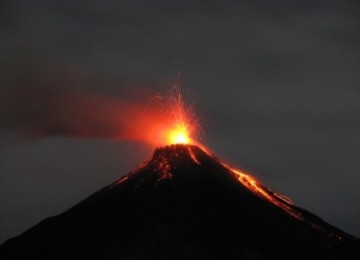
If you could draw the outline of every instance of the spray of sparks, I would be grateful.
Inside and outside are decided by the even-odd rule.
[[[150,110],[156,108],[153,112],[155,113],[159,113],[163,116],[158,120],[151,121],[151,125],[147,129],[153,129],[152,134],[148,139],[148,143],[152,144],[155,146],[160,146],[176,144],[198,144],[198,140],[202,131],[197,117],[190,106],[185,106],[179,86],[174,86],[170,95],[166,96],[158,94],[153,96],[151,100]],[[153,118],[160,118],[157,116],[153,116]]]
[[[173,117],[175,118],[174,125],[171,127],[166,135],[166,137],[168,144],[189,144],[193,142],[192,137],[191,139],[191,134],[194,134],[195,128],[191,123],[196,120],[191,120],[191,118],[187,116],[186,112],[184,109],[184,105],[180,91],[177,91],[174,99],[175,111],[172,111]]]

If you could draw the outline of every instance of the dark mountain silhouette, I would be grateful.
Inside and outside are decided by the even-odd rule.
[[[294,206],[286,199],[259,184],[252,187],[250,179],[237,176],[235,172],[199,147],[191,145],[173,145],[156,149],[152,159],[116,182],[102,189],[69,210],[57,216],[48,218],[19,236],[9,240],[0,247],[0,259],[194,259],[360,259],[360,244],[359,240],[328,224],[309,212]]]

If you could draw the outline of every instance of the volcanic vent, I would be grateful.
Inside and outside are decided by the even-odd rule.
[[[229,167],[198,146],[185,144],[175,144],[156,149],[152,158],[124,177],[99,191],[64,213],[47,219],[21,235],[6,242],[0,248],[0,259],[359,259],[359,240],[326,223],[312,214],[291,204],[289,200],[271,191],[250,176]]]

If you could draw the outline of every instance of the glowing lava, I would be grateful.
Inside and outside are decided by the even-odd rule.
[[[293,209],[291,200],[284,195],[278,194],[265,187],[257,180],[253,177],[237,169],[231,167],[224,163],[220,163],[226,168],[227,168],[230,172],[234,174],[241,184],[245,186],[247,189],[251,191],[256,195],[283,209],[289,214],[298,219],[303,219],[302,215],[297,210]]]
[[[193,112],[191,106],[185,105],[179,88],[175,86],[172,92],[167,96],[157,94],[151,99],[151,103],[148,110],[146,111],[147,113],[143,118],[147,119],[146,123],[142,123],[141,133],[146,133],[146,142],[156,147],[177,144],[197,144],[197,140],[199,136],[200,128],[198,121],[198,117]]]
[[[175,125],[175,127],[169,131],[167,138],[168,144],[187,144],[191,143],[191,140],[189,136],[189,131],[187,126],[183,123],[180,123]]]

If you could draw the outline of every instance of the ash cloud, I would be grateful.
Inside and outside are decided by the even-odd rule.
[[[2,101],[0,107],[0,130],[7,132],[18,132],[30,137],[63,136],[87,138],[97,138],[121,140],[147,141],[147,134],[144,128],[149,130],[152,122],[164,120],[164,109],[168,109],[164,105],[156,106],[150,106],[149,101],[155,93],[140,87],[122,87],[122,93],[110,95],[83,90],[77,87],[70,87],[78,81],[74,74],[67,71],[60,73],[48,71],[42,71],[37,74],[33,73],[27,77],[18,72],[19,79],[9,79],[7,83],[9,87],[2,94]]]
[[[60,74],[47,71],[43,71],[37,75],[24,75],[20,72],[17,79],[9,79],[7,83],[9,87],[2,93],[1,112],[0,126],[2,130],[9,131],[17,131],[26,133],[30,136],[38,137],[50,135],[63,135],[89,137],[115,137],[116,133],[124,122],[121,115],[126,113],[126,105],[113,97],[105,98],[97,97],[89,93],[85,94],[80,90],[67,85],[70,84],[75,84],[76,80],[65,73]],[[116,124],[114,120],[117,117],[120,119]]]

